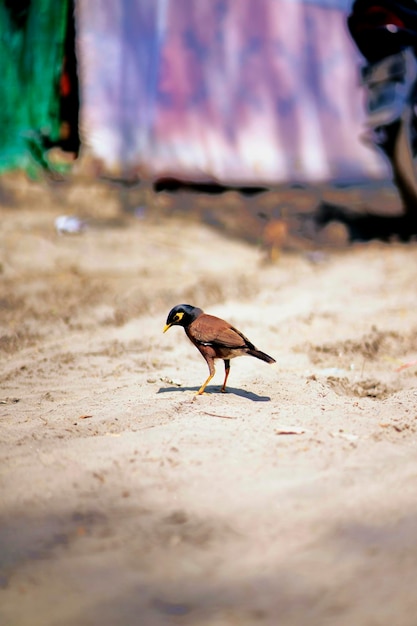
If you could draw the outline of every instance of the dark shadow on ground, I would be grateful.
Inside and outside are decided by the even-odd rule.
[[[227,390],[225,394],[221,393],[221,388],[216,386],[208,386],[205,391],[205,395],[216,394],[223,395],[232,394],[242,397],[255,402],[267,402],[272,399],[268,396],[261,396],[253,392],[241,389],[231,387],[227,387]],[[158,393],[178,392],[185,392],[189,391],[193,392],[197,394],[199,387],[176,387],[161,387],[158,391]]]
[[[321,202],[313,214],[312,218],[317,228],[320,229],[332,222],[338,222],[344,225],[348,232],[348,237],[350,242],[365,242],[373,240],[377,240],[388,242],[392,240],[398,240],[402,242],[407,242],[417,237],[417,217],[412,214],[408,213],[401,215],[382,215],[367,211],[359,212],[346,206],[325,202]]]

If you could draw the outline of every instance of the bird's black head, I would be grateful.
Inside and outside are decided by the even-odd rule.
[[[171,326],[175,325],[179,325],[185,327],[189,325],[204,312],[200,309],[188,304],[181,304],[175,306],[169,313],[167,319],[163,332],[166,332]]]

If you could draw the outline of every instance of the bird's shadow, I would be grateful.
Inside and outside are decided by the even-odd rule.
[[[208,395],[212,394],[223,395],[233,394],[255,402],[267,402],[272,400],[269,396],[261,396],[253,392],[231,387],[227,387],[227,391],[223,394],[218,386],[208,386],[205,391],[203,395]],[[179,387],[173,386],[171,387],[161,387],[157,393],[180,392],[194,391],[196,394],[199,388],[200,387]]]

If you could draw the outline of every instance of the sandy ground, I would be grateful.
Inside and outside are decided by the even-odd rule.
[[[34,194],[12,207],[7,196],[0,214],[0,342],[1,364],[0,421],[0,623],[4,626],[165,626],[287,625],[292,626],[415,626],[417,618],[417,476],[416,365],[397,370],[417,358],[417,246],[371,244],[315,253],[283,253],[275,264],[264,264],[264,250],[174,213],[161,220],[151,211],[120,217],[119,207],[108,198],[63,190],[44,201]],[[229,394],[218,393],[224,375],[221,361],[205,396],[194,396],[207,374],[206,364],[179,327],[161,334],[170,307],[187,301],[232,322],[263,350],[277,358],[276,367],[248,357],[232,361]],[[88,228],[78,236],[58,236],[54,229],[55,217],[78,209],[89,218]]]

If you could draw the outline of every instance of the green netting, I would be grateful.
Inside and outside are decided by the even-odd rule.
[[[43,153],[44,139],[55,141],[59,136],[59,83],[62,69],[68,5],[68,0],[0,0],[0,173],[8,169],[19,168],[30,170],[35,161],[43,165]]]

